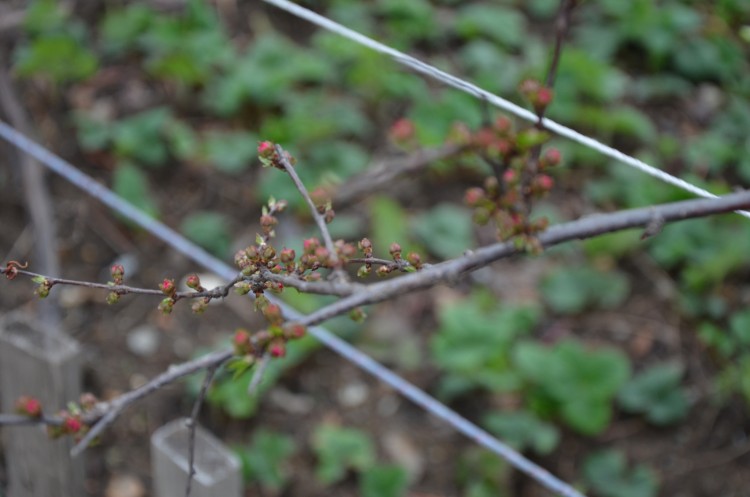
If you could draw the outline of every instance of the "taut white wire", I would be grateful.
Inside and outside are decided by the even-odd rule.
[[[490,92],[386,45],[287,0],[264,0],[264,1],[321,27],[355,42],[391,57],[396,61],[421,73],[491,104],[528,121],[536,122],[538,117],[532,112]],[[550,119],[544,117],[543,125],[549,131],[597,151],[624,164],[637,169],[658,179],[699,196],[707,198],[718,198],[715,194],[665,172],[646,163]],[[750,211],[736,211],[743,216],[750,219]]]
[[[506,460],[515,467],[524,472],[550,490],[565,497],[586,497],[579,492],[541,467],[417,387],[321,326],[308,329],[313,336],[347,360],[376,377],[433,415],[445,421],[463,434]],[[25,136],[4,122],[0,120],[0,136],[85,192],[142,227],[152,234],[205,268],[216,273],[226,280],[236,277],[237,271],[157,220],[152,218],[74,166]],[[281,307],[286,317],[292,320],[300,320],[303,315],[288,305],[269,296],[271,300]]]

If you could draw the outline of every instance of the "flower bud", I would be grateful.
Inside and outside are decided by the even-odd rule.
[[[297,339],[301,338],[306,335],[307,330],[306,326],[299,323],[292,323],[284,326],[284,336],[290,339]]]
[[[313,254],[320,245],[320,241],[316,238],[310,238],[303,241],[303,249],[305,254]]]
[[[421,258],[418,253],[414,252],[410,252],[407,256],[407,260],[415,269],[419,269],[422,267],[422,263]]]
[[[278,325],[283,321],[283,317],[282,312],[279,306],[275,304],[268,304],[262,311],[265,317],[271,324]]]
[[[485,199],[485,192],[482,188],[474,187],[467,190],[464,196],[464,203],[470,207],[475,207],[481,200]]]
[[[109,292],[106,298],[107,305],[108,304],[112,305],[116,303],[120,300],[120,294],[114,291],[110,291],[112,292]]]
[[[286,354],[286,346],[284,340],[280,338],[276,338],[269,343],[268,350],[272,357],[277,358],[283,358]]]
[[[359,307],[356,307],[350,311],[349,316],[351,320],[357,323],[361,323],[365,320],[367,316],[363,309]]]
[[[400,118],[390,127],[389,135],[394,142],[399,145],[405,145],[414,138],[416,130],[413,122],[409,119],[405,118]]]
[[[234,347],[235,355],[244,355],[248,354],[252,352],[252,346],[250,337],[250,333],[246,330],[241,328],[236,330],[234,335],[232,341]]]
[[[389,274],[392,270],[390,267],[384,265],[379,267],[376,271],[376,275],[379,277],[383,277]]]
[[[359,249],[364,253],[365,257],[372,257],[373,250],[371,241],[367,238],[363,238],[358,244]]]
[[[367,265],[364,265],[359,268],[357,272],[357,276],[361,278],[368,276],[371,272],[371,267]]]
[[[395,242],[390,245],[389,250],[390,255],[392,256],[395,261],[397,261],[401,259],[401,254],[402,250],[401,246],[397,243],[396,244]]]
[[[324,216],[324,220],[326,224],[329,224],[334,220],[335,216],[335,211],[331,208],[325,210]]]
[[[16,413],[36,418],[41,417],[42,413],[42,408],[41,404],[38,399],[28,396],[21,396],[16,402]]]
[[[191,309],[194,314],[198,315],[202,315],[205,311],[207,309],[208,303],[205,299],[199,299],[191,305]]]
[[[158,306],[158,310],[165,315],[170,315],[173,310],[175,302],[171,297],[167,297],[162,300]]]
[[[293,249],[283,248],[280,254],[280,261],[285,264],[289,264],[294,262],[296,255],[295,251]]]
[[[165,278],[162,282],[159,287],[163,294],[171,296],[176,292],[176,288],[173,279],[169,279]]]
[[[79,403],[81,407],[84,411],[89,411],[95,407],[98,402],[97,397],[93,394],[89,392],[85,392],[81,394],[79,399]]]
[[[43,279],[39,284],[35,291],[36,295],[40,298],[44,298],[48,297],[52,284],[49,280]]]
[[[244,295],[248,294],[251,290],[252,288],[250,283],[246,281],[239,281],[234,287],[235,292],[239,295]]]
[[[558,165],[561,161],[562,157],[560,151],[555,148],[548,148],[544,154],[541,161],[541,165],[544,167],[550,167]]]
[[[196,274],[189,275],[186,281],[186,285],[190,288],[199,291],[202,289],[200,279]]]
[[[62,428],[64,433],[69,434],[75,434],[81,431],[83,424],[79,418],[71,415],[64,418]]]
[[[116,264],[111,267],[111,274],[113,281],[116,285],[121,285],[123,281],[124,275],[124,267],[120,264]]]

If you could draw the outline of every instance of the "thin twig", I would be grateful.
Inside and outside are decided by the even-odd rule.
[[[195,452],[195,437],[198,414],[206,396],[210,385],[214,377],[216,372],[221,364],[216,364],[207,368],[205,377],[198,395],[194,403],[190,418],[186,422],[189,431],[188,456],[188,474],[185,492],[185,497],[190,497],[192,483],[195,472],[194,464]]]
[[[27,415],[5,414],[0,414],[0,426],[24,426],[47,425],[57,426],[61,425],[63,421],[62,418],[55,416],[48,416],[44,415],[37,417],[31,417]]]
[[[253,375],[248,385],[247,392],[248,396],[252,396],[256,393],[259,386],[263,378],[265,372],[270,362],[271,357],[269,353],[265,352],[260,358],[257,362],[257,366],[253,372]]]
[[[296,276],[279,274],[275,274],[266,269],[261,269],[260,279],[266,281],[271,281],[283,284],[284,286],[293,288],[301,292],[324,295],[347,296],[352,294],[364,288],[363,284],[340,281],[306,281]]]
[[[415,174],[435,162],[456,156],[464,151],[467,147],[456,144],[448,144],[436,149],[421,149],[407,156],[388,159],[368,165],[364,172],[349,179],[344,183],[336,187],[333,197],[333,202],[337,209],[343,208],[360,201],[390,185],[398,178],[402,176]]]
[[[150,295],[164,297],[165,295],[162,291],[157,289],[133,287],[125,285],[120,285],[106,284],[77,280],[58,278],[22,269],[14,269],[15,273],[33,278],[43,278],[51,288],[56,285],[76,286],[97,289],[105,290],[123,295],[128,294],[135,294]],[[230,289],[237,283],[243,280],[244,276],[238,275],[233,280],[226,284],[210,290],[195,291],[175,292],[172,297],[176,301],[183,299],[202,298],[223,298],[228,296]],[[6,268],[0,268],[0,274],[5,274],[9,270]]]
[[[88,445],[108,427],[119,415],[123,410],[136,401],[175,381],[180,378],[201,370],[221,364],[233,356],[233,349],[224,349],[206,355],[195,360],[171,367],[166,371],[140,387],[121,395],[109,402],[98,405],[83,417],[84,424],[93,425],[83,438],[71,449],[71,455],[75,457],[84,451]]]
[[[340,267],[339,258],[324,217],[319,213],[306,188],[300,179],[291,163],[287,158],[286,153],[280,145],[276,144],[275,149],[281,163],[293,181],[299,192],[306,202],[322,236],[325,246],[328,251],[336,273],[342,281],[346,281],[346,275]]]

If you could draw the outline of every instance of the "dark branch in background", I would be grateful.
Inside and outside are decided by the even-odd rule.
[[[552,90],[554,86],[565,40],[568,33],[571,22],[572,13],[576,6],[578,0],[561,0],[559,10],[556,19],[556,29],[555,42],[550,63],[545,80],[545,87]],[[530,151],[530,157],[523,175],[523,201],[527,216],[531,212],[532,204],[532,198],[529,186],[533,177],[537,174],[538,168],[538,164],[541,154],[542,144],[533,147]],[[537,113],[537,120],[534,126],[540,131],[544,131],[544,118],[547,107],[546,105],[538,108]]]
[[[217,364],[207,368],[206,375],[194,404],[192,411],[191,416],[187,421],[187,425],[189,432],[188,455],[188,474],[185,492],[185,497],[190,497],[192,483],[195,473],[194,463],[195,449],[195,437],[198,414],[203,403],[216,372],[221,364]]]
[[[571,23],[572,12],[576,6],[578,0],[561,0],[561,4],[556,19],[556,28],[555,43],[550,63],[545,81],[545,85],[549,88],[553,88],[556,79],[559,63],[561,58],[563,45]],[[545,114],[542,110],[540,118]]]
[[[402,176],[418,172],[426,168],[432,163],[452,157],[464,151],[466,147],[461,145],[450,144],[439,148],[419,150],[403,158],[389,159],[369,165],[364,172],[337,186],[332,200],[337,209],[350,206],[379,191],[392,185],[393,181]]]
[[[34,242],[34,253],[41,271],[47,274],[60,275],[60,270],[57,249],[56,231],[51,199],[44,182],[44,171],[39,163],[30,155],[16,151],[18,166],[22,180],[26,207],[31,219]],[[0,103],[3,113],[14,126],[29,137],[34,135],[28,116],[19,103],[20,99],[16,93],[9,74],[3,67],[10,67],[6,62],[7,57],[0,51]],[[60,314],[55,297],[42,303],[40,309],[40,319],[47,325],[45,329],[52,333],[60,332]]]

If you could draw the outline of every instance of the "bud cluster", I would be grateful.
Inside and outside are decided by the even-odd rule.
[[[516,131],[508,117],[499,117],[492,126],[480,129],[473,136],[471,142],[475,148],[493,167],[496,175],[486,178],[482,187],[469,188],[465,193],[464,202],[473,209],[473,220],[482,226],[493,220],[498,232],[498,237],[503,240],[518,237],[526,248],[534,252],[539,251],[538,243],[533,243],[534,235],[546,229],[548,222],[545,218],[532,221],[529,217],[531,202],[546,195],[554,186],[554,181],[547,171],[561,162],[561,155],[558,149],[549,149],[540,154],[539,150],[548,139],[548,134],[535,127]],[[552,101],[553,92],[536,81],[528,80],[521,84],[520,91],[529,101],[540,116]]]
[[[273,167],[284,171],[286,170],[283,165],[280,157],[276,149],[275,144],[269,141],[263,141],[259,143],[257,150],[259,159],[264,167]],[[288,152],[284,152],[285,158],[292,166],[297,162]]]
[[[291,340],[299,339],[305,336],[308,328],[300,323],[284,323],[277,321],[268,328],[252,334],[244,329],[237,329],[232,340],[235,356],[241,356],[248,365],[252,364],[266,352],[275,358],[285,357],[287,343]],[[271,308],[273,304],[269,304],[266,309]],[[271,313],[275,312],[272,308]]]
[[[84,415],[96,407],[98,400],[92,393],[84,393],[81,396],[78,404],[72,403],[68,404],[68,409],[60,411],[58,415],[63,421],[58,425],[49,425],[47,428],[48,435],[52,438],[57,438],[67,435],[73,435],[77,441],[88,431],[89,427],[84,420]]]

